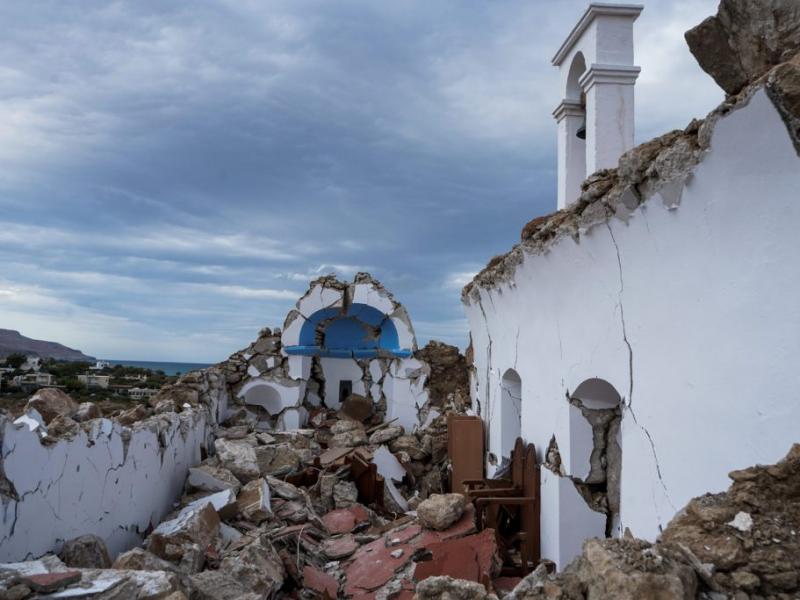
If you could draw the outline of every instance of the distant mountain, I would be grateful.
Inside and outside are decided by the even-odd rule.
[[[5,329],[0,329],[0,358],[16,353],[68,361],[87,361],[92,362],[96,360],[94,357],[88,356],[79,351],[55,342],[36,340],[23,336],[17,331]]]

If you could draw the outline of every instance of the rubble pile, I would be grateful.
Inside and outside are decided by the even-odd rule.
[[[476,533],[472,510],[460,495],[435,496],[448,491],[447,414],[466,410],[468,399],[466,363],[457,348],[434,342],[421,351],[431,368],[423,373],[433,401],[426,407],[423,421],[411,431],[385,417],[385,403],[352,393],[338,409],[304,403],[306,427],[291,427],[285,412],[273,415],[241,400],[237,392],[249,377],[289,375],[289,357],[281,354],[280,330],[264,329],[252,345],[216,367],[183,375],[178,381],[161,389],[149,402],[119,413],[113,420],[133,432],[143,428],[160,428],[161,419],[207,414],[210,438],[202,450],[203,461],[188,470],[184,491],[173,512],[149,526],[141,546],[124,552],[112,560],[101,538],[89,534],[65,542],[58,553],[33,561],[0,565],[0,598],[32,598],[48,593],[55,597],[204,599],[294,597],[338,597],[369,598],[401,593],[411,598],[418,578],[442,574],[489,582],[498,572],[497,545],[492,531]],[[45,445],[109,423],[88,406],[78,405],[62,391],[49,390],[32,398],[26,414],[15,421],[38,431]],[[415,520],[413,510],[421,506],[428,528]],[[223,415],[228,415],[218,427],[212,422]]]
[[[753,467],[729,473],[733,483],[727,492],[696,497],[671,521],[655,544],[633,538],[627,533],[623,539],[586,540],[582,555],[557,575],[550,574],[544,564],[517,585],[507,600],[533,600],[540,599],[581,600],[600,598],[635,600],[652,598],[721,600],[730,599],[786,599],[800,597],[800,444],[795,444],[783,460],[774,465]]]
[[[0,598],[29,598],[43,591],[44,580],[55,598],[79,594],[94,598],[172,598],[213,599],[293,597],[412,598],[417,580],[441,574],[478,583],[497,577],[500,568],[494,531],[475,532],[473,509],[460,494],[430,495],[414,482],[430,480],[432,455],[447,440],[435,442],[429,430],[409,433],[386,424],[370,427],[327,410],[312,417],[316,428],[264,433],[247,425],[227,423],[217,431],[213,455],[189,471],[183,495],[175,510],[154,527],[141,546],[123,553],[111,564],[102,541],[91,535],[66,542],[59,559],[53,556],[25,563],[0,565]],[[405,511],[418,501],[419,521]]]

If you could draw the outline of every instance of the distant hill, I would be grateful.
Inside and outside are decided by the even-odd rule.
[[[92,362],[96,360],[94,357],[88,356],[79,351],[55,342],[36,340],[23,336],[17,331],[5,329],[0,329],[0,358],[16,353],[68,361],[87,361]]]

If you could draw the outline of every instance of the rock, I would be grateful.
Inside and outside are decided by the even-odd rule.
[[[330,509],[334,506],[333,493],[334,488],[339,479],[335,474],[325,474],[320,475],[318,482],[320,498],[320,500],[323,506]]]
[[[259,465],[257,461],[255,449],[247,443],[222,439],[216,439],[214,444],[217,455],[223,467],[227,469],[239,480],[243,482],[248,482],[258,478],[260,475]]]
[[[347,534],[333,538],[330,538],[324,541],[321,546],[322,553],[330,560],[340,560],[349,557],[358,549],[359,545],[355,540],[352,535]]]
[[[23,584],[17,584],[8,588],[8,589],[2,597],[5,600],[22,600],[28,597],[32,592],[31,588]]]
[[[264,479],[258,479],[248,483],[242,488],[236,501],[237,508],[240,515],[247,520],[255,523],[259,523],[269,518],[271,511],[271,499],[269,486]]]
[[[192,598],[199,600],[260,600],[264,597],[254,592],[249,592],[233,575],[221,570],[208,570],[190,576],[190,583],[193,591]]]
[[[102,569],[110,568],[111,564],[111,560],[105,543],[99,536],[88,534],[65,542],[58,557],[68,566],[73,568]]]
[[[137,547],[119,555],[112,565],[112,569],[123,570],[154,571],[176,571],[176,565],[160,558],[154,554],[141,548]]]
[[[271,543],[264,540],[258,539],[233,553],[225,556],[220,565],[220,570],[232,576],[245,587],[248,592],[256,592],[260,598],[269,598],[276,594],[283,586],[285,571],[281,560]]]
[[[269,487],[271,495],[287,500],[295,500],[303,496],[302,492],[295,486],[289,483],[270,476],[265,478]]]
[[[427,376],[426,387],[429,397],[429,406],[443,408],[449,403],[453,403],[458,411],[469,407],[469,369],[465,356],[460,353],[458,347],[435,341],[430,341],[426,346],[415,352],[415,357],[428,366],[430,372]]]
[[[201,559],[205,550],[216,538],[219,532],[220,522],[217,512],[211,504],[204,504],[201,508],[184,512],[174,519],[163,522],[154,530],[147,540],[147,549],[158,557],[174,562],[180,562],[191,566],[190,571],[197,569],[197,561],[202,567],[202,560],[198,560],[197,553],[199,549]]]
[[[394,453],[405,452],[413,460],[422,460],[426,459],[428,455],[424,450],[420,442],[416,436],[412,435],[402,435],[391,441],[389,445],[390,450]]]
[[[369,438],[369,444],[374,445],[380,445],[391,441],[399,437],[404,434],[404,428],[401,426],[390,426],[376,431],[371,434]]]
[[[154,407],[154,414],[160,414],[172,412],[177,412],[177,406],[174,400],[170,398],[164,398],[166,399],[159,400]]]
[[[144,405],[140,404],[135,407],[121,413],[116,419],[119,423],[125,426],[130,426],[148,417],[149,413],[148,408]]]
[[[231,471],[223,467],[214,466],[209,464],[202,464],[198,466],[190,468],[187,483],[189,487],[198,490],[210,492],[215,492],[230,489],[235,493],[241,488],[241,484]]]
[[[752,529],[753,525],[753,520],[751,516],[748,512],[740,511],[735,516],[733,520],[728,523],[732,527],[744,533],[748,532]]]
[[[698,584],[696,574],[692,568],[648,543],[640,540],[630,539],[608,539],[604,540],[590,539],[584,543],[582,558],[578,561],[577,574],[580,580],[587,588],[587,596],[591,598],[613,598],[617,600],[640,600],[644,598],[669,598],[691,600],[695,599]]]
[[[371,398],[356,394],[351,394],[342,404],[339,412],[340,416],[359,422],[363,422],[370,418],[374,411],[374,404]]]
[[[102,417],[102,414],[98,406],[93,402],[83,402],[78,407],[76,411],[72,416],[73,419],[78,422],[84,422],[93,419]]]
[[[351,481],[343,481],[334,485],[333,492],[333,499],[336,509],[349,507],[357,503],[358,491],[355,484]]]
[[[709,17],[700,24],[686,32],[685,37],[691,51],[702,68],[729,94],[736,94],[749,83],[759,78],[772,67],[788,60],[800,50],[800,4],[795,0],[721,0],[716,16]]]
[[[414,600],[488,600],[489,597],[483,585],[476,582],[458,579],[447,576],[434,576],[417,583]]]
[[[44,388],[37,391],[28,401],[25,406],[25,410],[34,409],[40,414],[46,424],[48,424],[59,415],[65,415],[70,416],[78,410],[78,405],[71,397],[61,390],[57,388]]]
[[[359,429],[364,429],[364,425],[351,420],[345,419],[340,419],[335,422],[330,428],[330,432],[332,435],[336,435]]]
[[[237,497],[235,493],[232,489],[226,489],[199,498],[189,503],[180,511],[179,516],[186,513],[195,511],[209,504],[216,510],[220,518],[229,518],[235,515],[237,511]]]
[[[300,467],[300,459],[292,447],[288,444],[279,444],[281,445],[261,446],[255,448],[256,459],[260,475],[264,476],[266,475],[277,476],[286,475],[297,471]]]
[[[332,447],[345,448],[354,447],[367,444],[368,439],[363,424],[354,420],[341,419],[334,424],[330,429],[332,437],[328,445],[331,449]]]
[[[461,494],[452,493],[448,494],[435,494],[420,503],[417,508],[417,515],[421,524],[429,529],[442,530],[446,529],[459,520],[463,513],[466,506],[466,498]]]
[[[54,438],[73,435],[79,431],[79,424],[67,415],[58,415],[48,424],[47,429],[48,435]]]

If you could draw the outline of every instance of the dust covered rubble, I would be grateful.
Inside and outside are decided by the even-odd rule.
[[[421,559],[446,555],[456,540],[461,540],[475,566],[474,578],[498,574],[497,546],[492,535],[475,533],[472,509],[457,494],[431,498],[427,502],[448,504],[446,522],[439,519],[431,530],[418,523],[413,512],[406,513],[398,504],[413,505],[446,488],[446,415],[439,416],[426,428],[411,433],[385,423],[372,427],[325,409],[313,416],[315,428],[265,433],[248,426],[227,423],[216,431],[215,454],[189,470],[183,495],[172,513],[154,527],[141,546],[123,553],[110,565],[102,541],[89,535],[66,543],[60,559],[52,556],[25,563],[2,565],[0,598],[28,598],[40,593],[27,575],[34,571],[52,574],[53,593],[76,594],[96,598],[215,598],[335,597],[372,598],[402,591],[414,593],[416,570],[431,568]],[[393,497],[385,485],[354,483],[356,464],[375,465],[379,481],[392,481]],[[347,438],[347,445],[331,445],[344,433],[360,432]]]
[[[434,342],[422,350],[434,368],[426,384],[436,387],[422,423],[410,431],[384,419],[381,405],[352,395],[339,411],[307,404],[308,428],[279,429],[278,415],[257,414],[237,397],[237,386],[247,379],[251,360],[289,369],[286,359],[267,361],[280,351],[280,331],[263,330],[254,344],[218,366],[184,375],[144,404],[119,413],[113,419],[132,432],[140,428],[159,428],[176,413],[180,418],[206,414],[210,437],[203,451],[205,460],[189,469],[182,498],[160,523],[152,523],[141,546],[120,554],[111,565],[102,541],[89,535],[65,542],[60,559],[50,555],[36,561],[3,565],[0,598],[27,598],[43,593],[35,581],[46,582],[53,594],[98,598],[265,598],[289,596],[319,597],[343,594],[365,598],[399,589],[413,592],[416,561],[428,554],[428,546],[476,535],[471,511],[438,532],[417,525],[413,509],[426,498],[448,490],[447,415],[465,410],[468,405],[466,362],[456,348]],[[81,408],[68,398],[58,397],[44,411],[47,421],[30,406],[31,422],[17,425],[36,429],[44,445],[97,426],[99,419],[77,420]],[[471,561],[485,573],[497,571],[496,545],[484,535],[482,545],[467,541],[468,548],[484,548],[482,556]],[[376,573],[358,571],[365,561],[381,553],[393,567]],[[355,471],[366,466],[375,477],[371,484],[364,484]],[[217,427],[213,419],[227,407],[228,418]],[[43,576],[34,581],[25,579],[31,572]]]
[[[753,467],[731,472],[732,485],[726,492],[706,495],[693,499],[667,526],[655,544],[635,539],[628,533],[621,539],[589,539],[584,544],[582,554],[559,574],[550,574],[543,565],[525,579],[505,598],[509,600],[535,600],[539,599],[584,600],[598,598],[613,598],[622,600],[663,599],[738,600],[787,599],[800,597],[800,444],[795,444],[784,459],[774,465]]]

